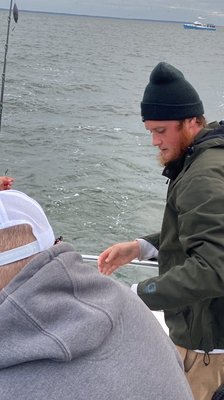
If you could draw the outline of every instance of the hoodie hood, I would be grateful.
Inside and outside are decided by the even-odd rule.
[[[207,127],[203,129],[195,139],[193,146],[195,146],[208,141],[210,142],[204,146],[209,147],[211,147],[224,146],[224,126],[221,121],[220,123],[216,122],[212,122],[207,125]]]
[[[0,292],[0,342],[1,346],[0,369],[30,361],[46,359],[65,362],[81,356],[94,354],[94,357],[102,356],[105,352],[109,352],[114,346],[114,340],[117,348],[122,337],[120,320],[122,299],[123,293],[120,289],[120,284],[105,276],[99,274],[96,268],[83,264],[82,257],[76,253],[71,245],[63,243],[52,247],[34,257],[32,261]],[[100,289],[101,296],[98,295]]]
[[[0,400],[26,400],[31,398],[37,400],[49,399],[60,400],[79,400],[90,398],[96,400],[127,399],[132,400],[148,398],[173,400],[175,398],[186,400],[192,400],[192,395],[184,375],[180,357],[174,345],[142,300],[127,287],[111,278],[101,275],[96,268],[83,263],[80,255],[74,252],[72,245],[58,244],[36,256],[32,260],[0,293],[0,343],[1,347],[0,368]]]

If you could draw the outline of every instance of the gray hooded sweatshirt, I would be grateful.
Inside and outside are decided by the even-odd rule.
[[[175,348],[145,304],[127,287],[112,279],[101,275],[95,268],[83,263],[82,258],[69,244],[59,244],[37,255],[0,293],[0,400],[7,400],[131,400],[193,400],[192,396],[184,375],[181,364]]]

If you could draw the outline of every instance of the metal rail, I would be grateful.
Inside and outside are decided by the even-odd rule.
[[[144,268],[154,268],[158,269],[158,262],[156,261],[149,261],[151,260],[145,261],[140,261],[137,259],[135,259],[128,264],[126,265],[140,266]],[[82,255],[83,259],[87,261],[93,261],[97,262],[98,258],[98,256],[92,255]]]

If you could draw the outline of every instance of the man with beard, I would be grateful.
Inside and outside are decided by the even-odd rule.
[[[168,63],[160,62],[152,72],[141,103],[141,115],[146,128],[151,134],[153,145],[158,147],[160,161],[164,167],[163,173],[169,180],[169,185],[161,232],[157,234],[152,234],[130,242],[118,243],[104,251],[99,257],[98,265],[100,272],[109,276],[116,268],[128,263],[135,258],[142,260],[158,256],[159,276],[148,279],[136,285],[137,294],[151,310],[164,310],[165,320],[168,327],[170,336],[180,352],[184,363],[186,375],[196,400],[210,400],[214,392],[224,380],[224,321],[223,317],[224,301],[224,156],[224,126],[220,123],[205,124],[203,105],[197,92],[180,71]]]

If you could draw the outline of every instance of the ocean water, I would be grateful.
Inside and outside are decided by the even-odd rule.
[[[6,172],[16,180],[14,187],[36,198],[44,208],[57,236],[62,235],[66,241],[72,242],[78,252],[96,255],[115,242],[129,240],[160,229],[167,186],[156,157],[156,150],[151,145],[150,136],[145,130],[140,117],[140,102],[152,68],[160,61],[166,61],[181,69],[198,91],[203,101],[208,121],[224,119],[223,41],[224,28],[218,27],[216,32],[184,30],[182,24],[75,16],[20,12],[18,24],[11,23],[7,61],[2,128],[0,135],[1,150],[0,165],[0,175]],[[3,68],[8,13],[0,10],[0,68]],[[135,281],[143,278],[139,271],[122,269],[118,276],[125,281]]]

